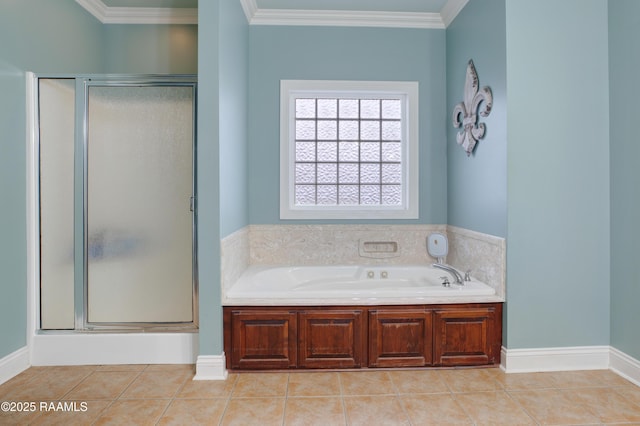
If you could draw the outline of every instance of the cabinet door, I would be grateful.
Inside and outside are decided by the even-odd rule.
[[[369,367],[417,367],[430,365],[432,361],[432,314],[424,309],[394,308],[369,310]]]
[[[299,313],[299,328],[300,332],[299,349],[299,367],[304,368],[360,368],[363,364],[363,355],[365,351],[365,335],[363,331],[363,310],[325,310],[306,310]]]
[[[287,310],[279,311],[231,310],[230,315],[231,340],[230,344],[231,354],[231,368],[244,369],[278,369],[295,368],[297,359],[297,351],[296,312],[291,312]]]
[[[470,365],[486,365],[499,363],[500,357],[501,335],[500,319],[499,314],[501,305],[486,305],[488,306],[464,307],[449,307],[441,309],[435,311],[434,348],[435,364],[443,366]]]

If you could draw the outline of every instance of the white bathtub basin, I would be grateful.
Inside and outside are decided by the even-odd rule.
[[[292,266],[276,267],[254,266],[248,268],[236,283],[229,288],[223,298],[227,302],[231,300],[239,302],[249,299],[308,300],[331,300],[360,301],[365,300],[369,303],[383,303],[387,300],[411,300],[418,299],[422,302],[429,298],[444,299],[456,299],[495,296],[495,290],[486,284],[473,279],[461,286],[454,284],[451,276],[445,271],[428,266],[403,266]],[[443,277],[447,277],[452,284],[448,287],[442,286]]]

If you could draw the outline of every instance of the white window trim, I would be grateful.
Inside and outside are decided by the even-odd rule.
[[[417,82],[375,81],[290,80],[282,80],[280,90],[280,219],[417,219],[419,215],[419,163],[418,106],[419,88]],[[337,93],[342,97],[348,92],[357,97],[378,97],[388,95],[402,95],[406,100],[407,113],[403,118],[404,122],[402,159],[403,171],[402,183],[404,204],[400,206],[296,206],[294,194],[295,148],[295,98],[301,95],[314,97],[331,96]]]

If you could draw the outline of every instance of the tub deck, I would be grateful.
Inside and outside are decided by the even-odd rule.
[[[484,283],[474,279],[461,285],[455,284],[447,272],[428,266],[401,265],[383,266],[346,265],[348,266],[251,266],[242,275],[239,280],[223,293],[223,305],[229,306],[328,305],[395,305],[418,304],[463,303],[483,303],[501,302],[505,300],[497,295],[495,289]],[[450,287],[443,286],[444,276],[451,282]]]

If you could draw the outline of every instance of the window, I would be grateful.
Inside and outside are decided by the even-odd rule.
[[[315,81],[283,80],[281,84],[281,152],[280,217],[284,219],[409,219],[418,217],[418,82]]]

